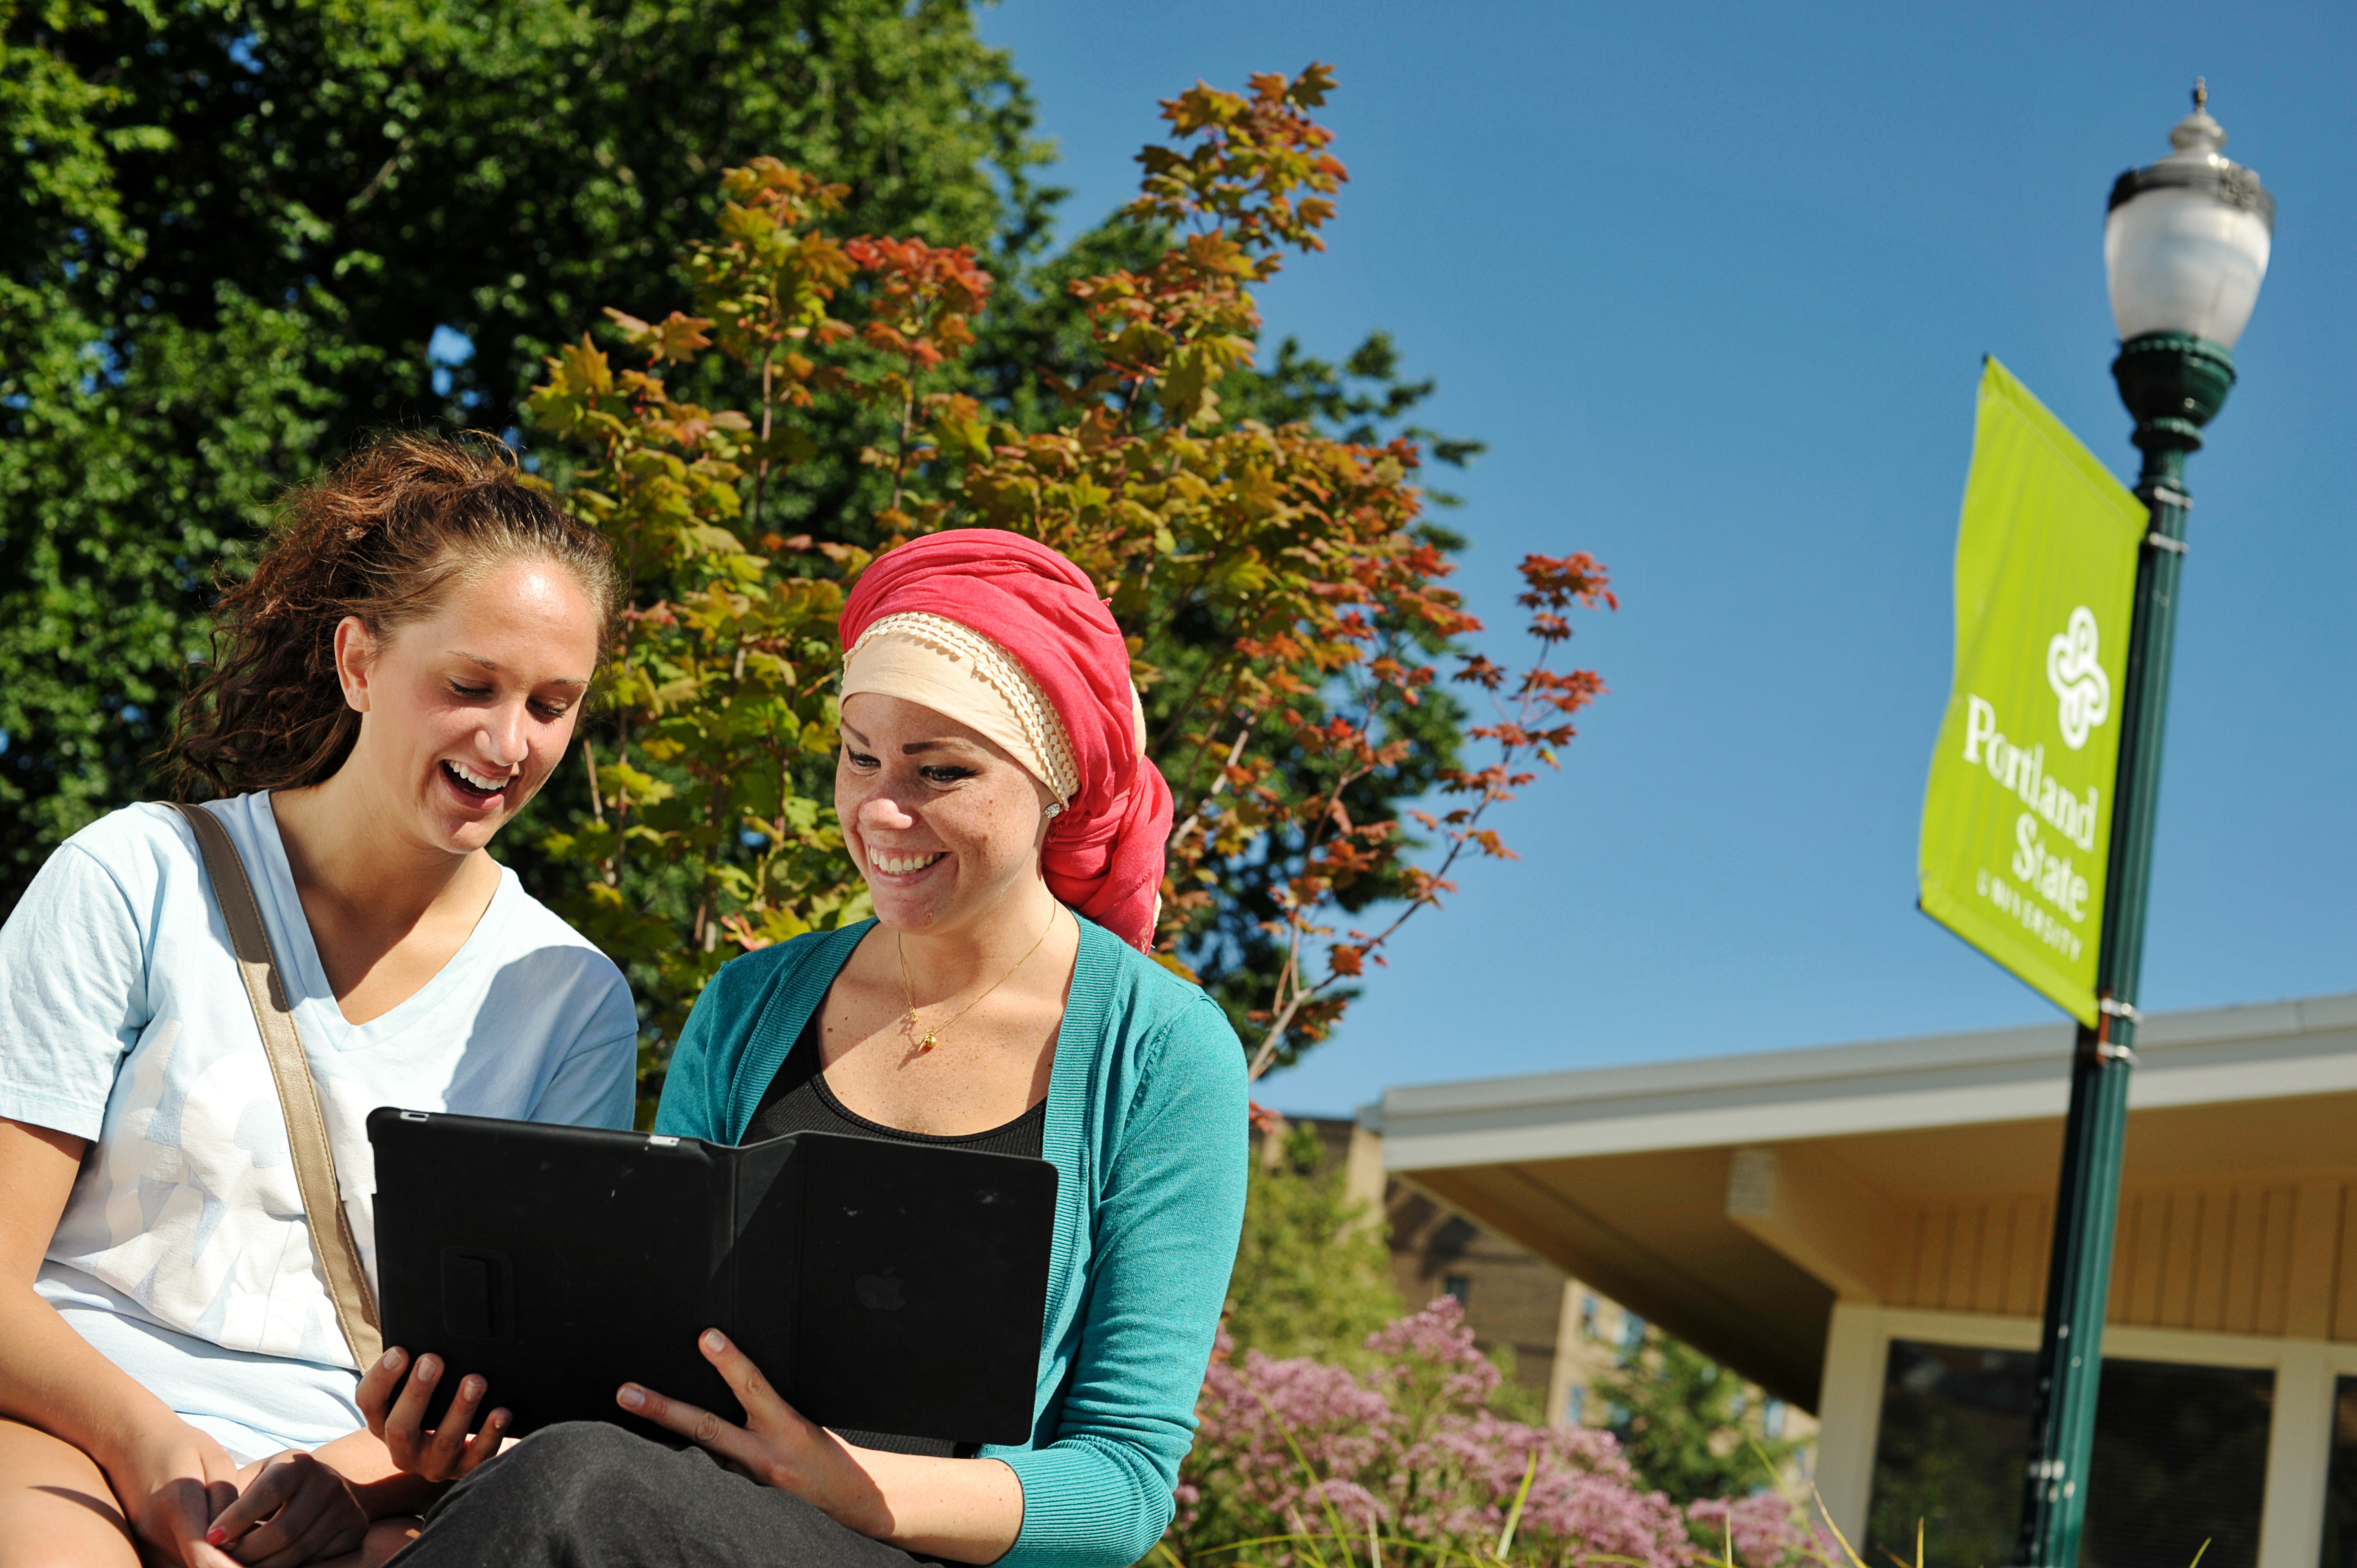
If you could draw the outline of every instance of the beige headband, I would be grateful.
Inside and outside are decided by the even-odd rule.
[[[888,615],[872,623],[845,654],[841,694],[844,701],[861,693],[889,695],[917,703],[969,726],[1008,753],[1062,803],[1071,800],[1080,785],[1071,741],[1058,714],[1027,671],[1000,644],[958,622],[927,612]]]

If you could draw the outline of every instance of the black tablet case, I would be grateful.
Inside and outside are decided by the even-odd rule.
[[[741,1422],[743,1410],[694,1343],[706,1326],[731,1336],[795,1410],[825,1426],[967,1443],[1021,1444],[1030,1434],[1052,1237],[1056,1169],[1044,1160],[811,1132],[735,1148],[693,1140],[380,1108],[367,1121],[376,1165],[375,1239],[384,1344],[443,1358],[448,1368],[430,1406],[429,1425],[444,1412],[462,1373],[481,1373],[490,1388],[476,1420],[497,1405],[511,1411],[514,1434],[567,1420],[603,1420],[657,1434],[614,1402],[627,1380]]]

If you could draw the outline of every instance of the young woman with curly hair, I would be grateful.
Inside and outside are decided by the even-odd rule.
[[[616,966],[526,892],[485,848],[563,759],[597,664],[617,589],[607,544],[519,476],[504,448],[396,435],[292,496],[250,579],[222,597],[211,671],[188,697],[166,757],[168,777],[228,831],[252,883],[321,1106],[344,1208],[365,1267],[372,1267],[372,1180],[363,1118],[381,1103],[616,1127],[630,1118],[636,1027],[630,991]],[[405,1539],[370,1521],[421,1509],[432,1492],[397,1471],[354,1402],[361,1371],[322,1279],[268,1060],[192,825],[170,806],[139,804],[91,823],[53,854],[0,933],[0,1564],[300,1564]],[[496,1415],[473,1455],[497,1448]]]

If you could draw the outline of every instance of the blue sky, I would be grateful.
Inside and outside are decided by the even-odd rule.
[[[1995,353],[2126,478],[2136,459],[2107,369],[2115,346],[2100,255],[2104,195],[2118,171],[2162,155],[2194,75],[2206,73],[2233,156],[2258,169],[2280,202],[2274,267],[2237,359],[2244,379],[2189,472],[2195,500],[2169,734],[2144,1001],[2163,1010],[2357,989],[2351,677],[2357,669],[2357,513],[2347,467],[2357,340],[2357,12],[2344,5],[1853,6],[1129,3],[1005,0],[981,24],[1033,83],[1078,228],[1126,196],[1159,96],[1327,59],[1341,83],[1327,115],[1352,176],[1325,256],[1297,263],[1262,297],[1271,332],[1338,358],[1372,327],[1395,334],[1411,374],[1440,380],[1429,424],[1491,446],[1457,489],[1472,542],[1458,583],[1496,629],[1511,626],[1512,564],[1526,551],[1591,550],[1612,568],[1624,608],[1588,623],[1575,648],[1611,685],[1566,759],[1498,822],[1523,858],[1473,868],[1455,906],[1413,922],[1334,1041],[1263,1090],[1286,1111],[1340,1112],[1395,1084],[2046,1021],[2054,1010],[1912,909],[1915,832],[1926,764],[1950,673],[1949,573],[1981,355]]]

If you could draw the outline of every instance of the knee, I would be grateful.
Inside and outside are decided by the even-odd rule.
[[[17,1540],[0,1542],[0,1568],[141,1568],[142,1557],[127,1537],[119,1534],[111,1539],[97,1536],[88,1540],[68,1540],[52,1537],[38,1540]]]
[[[660,1445],[612,1425],[595,1421],[558,1423],[532,1434],[468,1480],[478,1489],[525,1495],[570,1519],[588,1520],[607,1509],[640,1503],[651,1492],[662,1489],[661,1476],[675,1455]]]
[[[34,1538],[0,1541],[0,1568],[140,1568],[142,1557],[128,1537],[121,1532],[81,1531],[64,1534],[43,1534]]]
[[[658,1445],[601,1423],[576,1423],[544,1428],[457,1483],[427,1514],[422,1533],[400,1562],[424,1568],[501,1562],[512,1568],[553,1568],[558,1564],[613,1562],[610,1536],[630,1523],[634,1514],[651,1514],[659,1505],[665,1460],[676,1457]]]
[[[0,1509],[0,1568],[139,1568],[142,1560],[125,1528],[118,1523],[113,1510],[97,1502],[76,1497],[57,1508],[42,1509]]]
[[[569,1474],[608,1479],[625,1479],[642,1475],[651,1461],[669,1454],[670,1450],[613,1424],[592,1421],[576,1421],[548,1426],[520,1442],[507,1458],[529,1455],[535,1466],[561,1469]]]
[[[100,1468],[85,1455],[48,1433],[0,1417],[0,1568],[138,1568],[139,1557],[123,1512]]]

